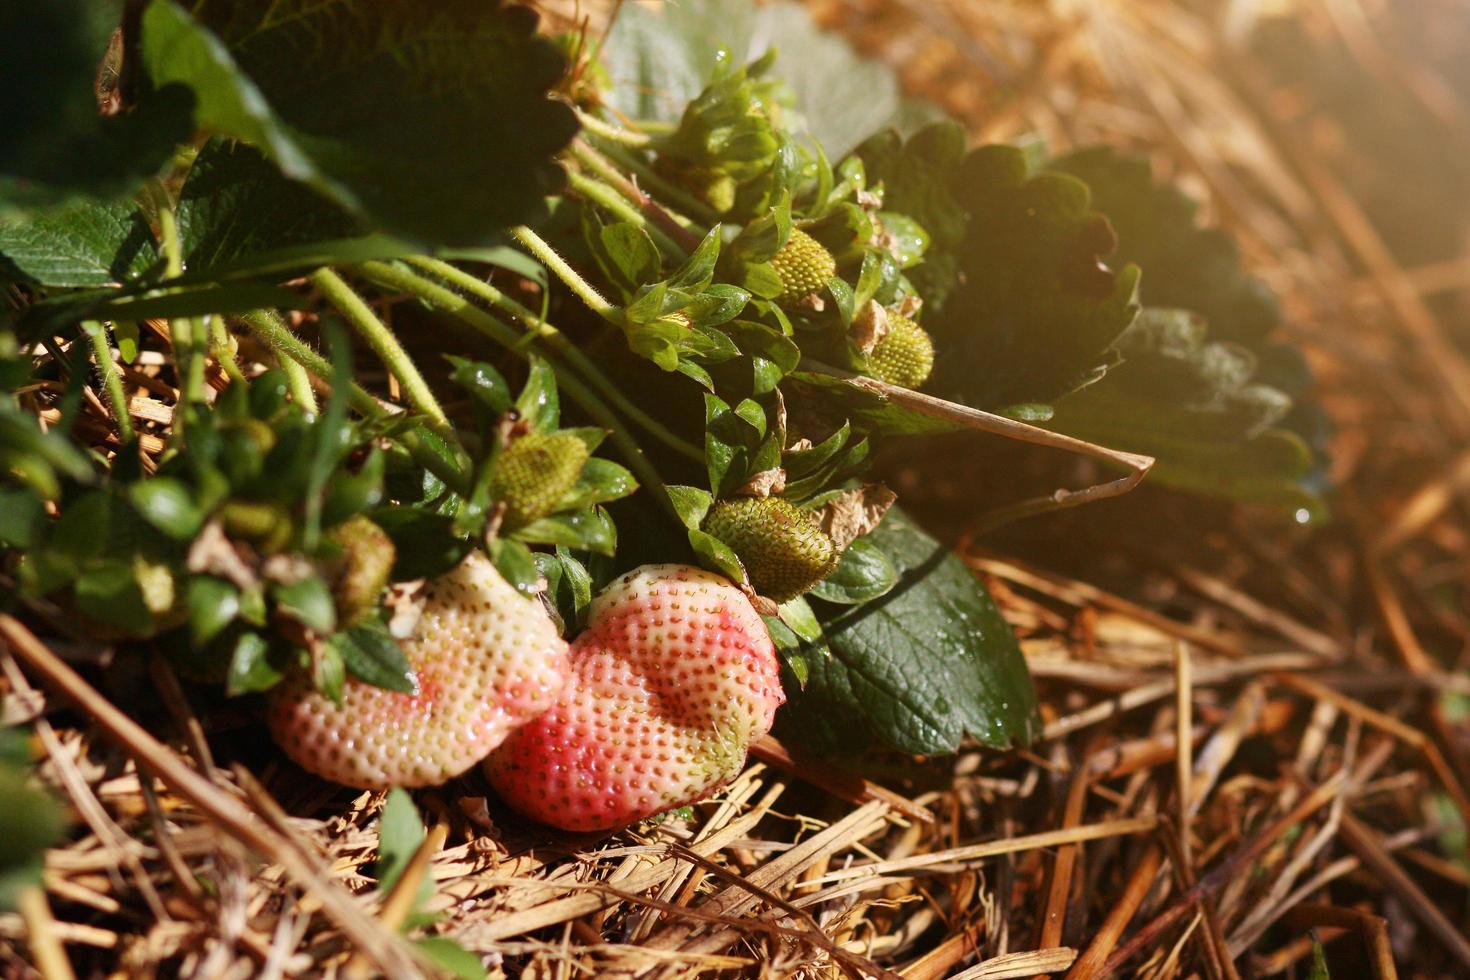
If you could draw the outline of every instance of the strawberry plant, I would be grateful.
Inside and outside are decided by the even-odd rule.
[[[311,772],[357,787],[436,785],[487,757],[490,783],[527,815],[574,830],[614,827],[700,798],[739,771],[750,743],[775,727],[819,753],[951,753],[967,738],[1000,748],[1026,744],[1037,728],[1036,699],[1015,639],[978,578],[901,512],[870,472],[876,452],[968,424],[1075,448],[1030,422],[1159,457],[1159,471],[1177,486],[1311,508],[1302,440],[1283,427],[1289,395],[1252,379],[1260,354],[1207,339],[1192,307],[1237,344],[1261,344],[1259,290],[1179,204],[1106,157],[1045,161],[1015,146],[967,147],[961,130],[891,96],[866,113],[821,101],[824,78],[788,84],[775,50],[702,57],[678,33],[715,4],[692,4],[662,20],[633,7],[600,52],[580,37],[544,38],[528,10],[495,2],[128,4],[120,26],[82,5],[50,1],[27,27],[27,49],[48,52],[44,89],[6,83],[4,99],[41,90],[45,103],[6,105],[0,271],[7,285],[0,343],[0,573],[12,606],[45,627],[134,650],[160,648],[186,678],[253,701],[286,753]],[[1140,287],[1140,268],[1173,261],[1200,278],[1185,294]],[[624,74],[669,49],[699,87]],[[99,113],[91,86],[108,34]],[[683,94],[677,105],[646,105],[648,91]],[[1242,445],[1260,472],[1230,473]]]

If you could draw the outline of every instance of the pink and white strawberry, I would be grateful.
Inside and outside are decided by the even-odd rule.
[[[702,798],[738,774],[750,743],[768,733],[783,698],[776,654],[765,625],[745,594],[721,577],[691,566],[665,564],[643,566],[616,580],[591,604],[588,629],[572,643],[572,677],[553,708],[513,733],[486,762],[486,774],[502,798],[526,815],[564,830],[583,831],[614,828]]]
[[[542,605],[519,594],[481,553],[474,552],[449,573],[428,583],[415,636],[402,645],[418,680],[417,694],[393,692],[348,678],[340,706],[312,688],[309,677],[295,676],[273,691],[269,722],[273,737],[296,763],[326,779],[358,788],[435,786],[467,770],[502,742],[511,731],[553,705],[568,676],[568,647]]]

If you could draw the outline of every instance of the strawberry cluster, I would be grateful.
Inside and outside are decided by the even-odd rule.
[[[403,646],[418,681],[415,693],[399,693],[349,679],[338,704],[316,691],[304,674],[273,693],[270,723],[275,739],[297,763],[327,779],[362,788],[442,784],[486,757],[486,774],[504,799],[527,815],[562,829],[581,831],[616,827],[701,798],[739,773],[749,744],[767,733],[784,698],[775,651],[767,630],[745,593],[719,576],[685,565],[642,566],[616,580],[591,605],[587,629],[569,647],[540,603],[520,595],[478,551],[429,586],[414,637]]]

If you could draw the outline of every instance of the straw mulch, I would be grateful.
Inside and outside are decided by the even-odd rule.
[[[732,976],[891,977],[1309,976],[1318,943],[1334,976],[1470,976],[1470,872],[1463,828],[1470,823],[1470,730],[1453,706],[1466,701],[1470,367],[1456,345],[1454,295],[1470,277],[1453,252],[1403,266],[1359,196],[1374,175],[1325,101],[1233,36],[1265,12],[1295,16],[1307,56],[1333,57],[1424,121],[1423,139],[1470,146],[1470,125],[1433,57],[1407,58],[1426,6],[1470,26],[1470,4],[1338,0],[1228,4],[1131,0],[817,0],[812,10],[990,141],[1040,131],[1054,148],[1103,140],[1143,150],[1206,197],[1214,217],[1237,233],[1250,265],[1284,296],[1295,335],[1309,349],[1335,422],[1336,523],[1309,534],[1233,509],[1154,496],[1080,509],[1030,536],[959,540],[1020,633],[1043,694],[1045,733],[1029,750],[1006,754],[974,749],[945,760],[873,759],[862,780],[798,758],[768,740],[739,780],[688,814],[605,837],[552,836],[505,813],[477,776],[415,796],[431,831],[395,890],[381,896],[372,877],[381,796],[337,790],[283,764],[228,704],[190,705],[163,664],[117,666],[105,693],[74,672],[109,656],[0,620],[0,711],[6,722],[34,721],[46,759],[41,772],[75,806],[76,841],[47,855],[48,909],[0,919],[0,977],[52,970],[59,945],[82,976],[412,976],[399,928],[423,882],[432,882],[430,932],[452,936],[498,976],[535,978]],[[161,434],[169,419],[166,390],[136,412]]]

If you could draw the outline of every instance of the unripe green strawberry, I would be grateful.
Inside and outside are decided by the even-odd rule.
[[[914,321],[902,315],[888,313],[888,331],[868,354],[869,372],[873,377],[888,384],[911,389],[919,388],[930,376],[934,362],[934,348],[930,336]]]
[[[745,567],[750,584],[757,593],[779,603],[799,596],[826,577],[835,568],[840,556],[832,540],[818,525],[814,515],[779,497],[743,497],[717,502],[703,521],[702,530],[722,540],[733,549]]]
[[[372,614],[383,591],[386,587],[396,558],[396,549],[391,539],[380,527],[367,517],[359,514],[351,517],[332,528],[326,535],[341,551],[325,563],[340,623],[345,627],[356,625]]]
[[[588,628],[572,644],[572,676],[554,708],[515,732],[486,761],[486,773],[498,793],[512,806],[534,819],[569,831],[615,828],[703,798],[740,772],[749,744],[768,733],[784,696],[779,683],[779,666],[769,634],[749,599],[722,577],[685,565],[651,565],[638,568],[612,583],[590,606]]]
[[[504,448],[496,459],[490,485],[492,498],[505,504],[504,523],[513,531],[550,514],[562,496],[574,486],[589,456],[585,442],[570,434],[530,433],[517,439]]]
[[[815,238],[798,228],[793,228],[787,241],[770,261],[780,275],[784,289],[775,302],[784,305],[793,304],[824,287],[836,273],[836,264],[832,255]]]
[[[451,573],[429,582],[415,636],[402,645],[418,680],[417,694],[395,693],[349,677],[339,706],[312,687],[306,671],[300,671],[273,690],[269,721],[273,737],[295,762],[325,779],[360,788],[436,786],[468,769],[503,741],[508,733],[553,705],[568,676],[567,645],[540,603],[519,594],[481,553],[473,552]]]

